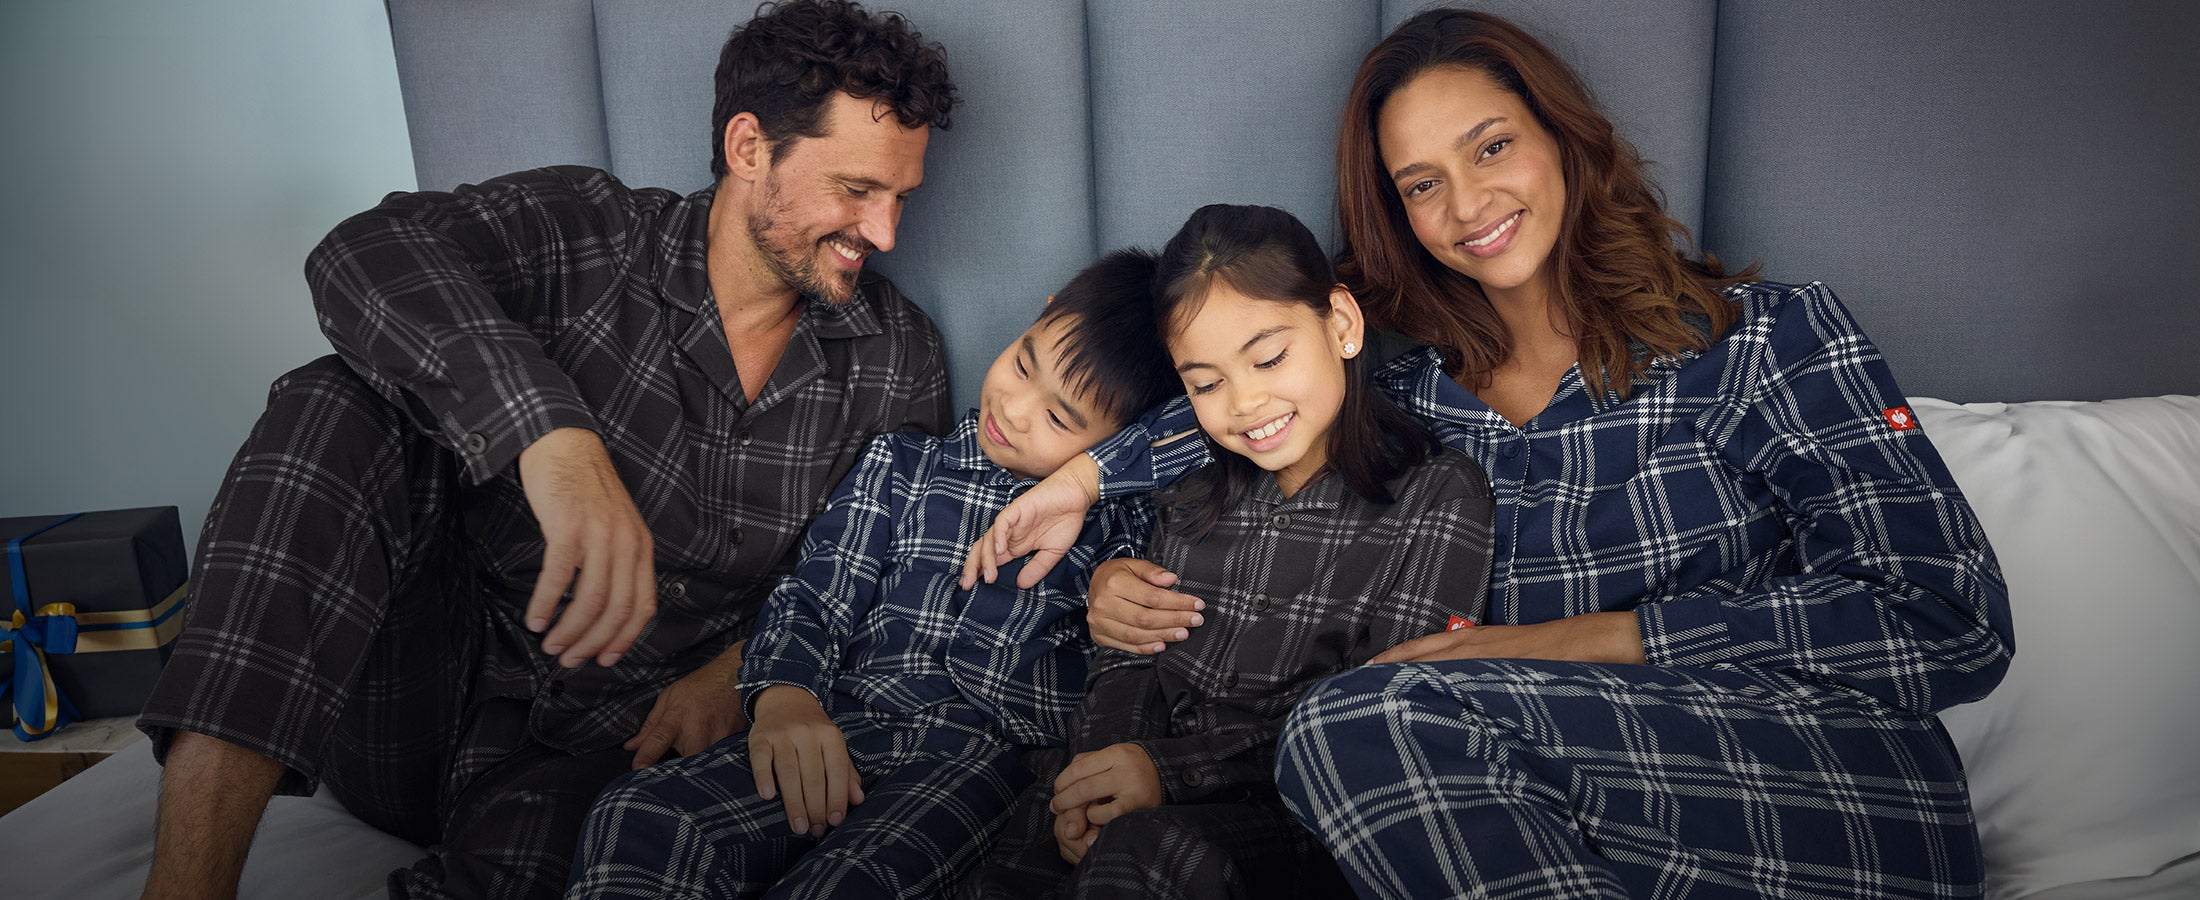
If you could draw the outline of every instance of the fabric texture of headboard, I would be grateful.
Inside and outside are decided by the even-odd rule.
[[[1644,157],[1673,214],[1732,265],[1762,259],[1771,278],[1826,281],[1857,313],[1910,393],[1963,401],[2069,399],[2199,392],[2200,306],[2182,291],[2200,266],[2200,167],[2200,56],[2189,53],[2200,5],[2141,0],[2084,9],[2040,0],[1879,5],[1832,2],[1486,0],[1472,4],[1527,24],[1573,62]],[[984,367],[1072,272],[1106,248],[1162,242],[1193,208],[1216,201],[1281,205],[1332,238],[1332,142],[1342,98],[1362,53],[1425,3],[1330,0],[877,0],[944,45],[965,103],[931,145],[925,185],[906,212],[899,247],[874,263],[936,317],[948,341],[956,400],[969,403]],[[537,0],[523,5],[445,0],[388,0],[420,185],[435,190],[541,164],[604,166],[629,183],[692,190],[709,183],[711,75],[725,33],[754,12],[746,2]]]

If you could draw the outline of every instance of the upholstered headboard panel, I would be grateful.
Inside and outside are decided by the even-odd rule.
[[[1831,283],[1883,345],[1908,391],[1960,400],[2071,399],[2200,391],[2200,366],[2185,354],[2200,335],[2200,307],[2175,289],[2194,275],[2200,199],[2200,71],[2186,40],[2200,31],[2200,11],[2168,2],[2116,4],[2073,24],[2068,5],[2033,0],[1891,7],[1703,0],[1584,4],[1537,0],[1478,3],[1533,27],[1575,63],[1652,167],[1673,212],[1730,261],[1764,258],[1771,276]],[[932,143],[925,186],[906,212],[899,248],[875,263],[938,318],[949,344],[956,397],[967,404],[990,357],[1034,316],[1042,299],[1096,252],[1125,243],[1156,244],[1204,202],[1263,202],[1291,209],[1322,235],[1333,233],[1331,144],[1341,99],[1361,53],[1424,3],[1323,0],[1059,0],[878,0],[945,45],[965,104]],[[578,163],[607,167],[629,182],[692,190],[708,184],[710,76],[725,33],[754,11],[746,2],[537,0],[523,5],[460,0],[388,0],[421,187],[442,188],[537,164]]]

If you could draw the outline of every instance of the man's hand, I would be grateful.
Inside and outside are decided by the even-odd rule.
[[[1433,634],[1404,642],[1376,656],[1370,663],[1415,662],[1473,658],[1515,658],[1610,663],[1645,663],[1639,625],[1634,612],[1599,612],[1528,625],[1481,625]]]
[[[638,770],[660,761],[669,747],[684,756],[702,751],[747,725],[737,687],[743,644],[738,642],[710,662],[668,686],[658,697],[638,731],[624,745],[624,749],[636,752],[631,768]]]
[[[1028,553],[1034,554],[1017,579],[1019,589],[1032,589],[1075,544],[1088,509],[1098,500],[1098,463],[1082,452],[1006,506],[967,554],[960,584],[966,590],[974,587],[981,576],[988,583],[995,582],[1000,564]]]
[[[544,639],[542,649],[570,669],[594,657],[599,665],[612,666],[628,650],[657,610],[652,538],[596,433],[569,427],[550,431],[521,452],[518,465],[525,496],[542,529],[546,543],[541,570],[525,613],[527,628],[540,633],[547,626],[561,596],[571,587],[573,598]]]
[[[1167,589],[1176,584],[1178,576],[1147,560],[1122,558],[1105,562],[1096,567],[1090,581],[1087,619],[1092,637],[1102,646],[1144,655],[1162,652],[1167,643],[1187,639],[1191,628],[1203,625],[1204,600]]]
[[[841,825],[848,807],[864,802],[860,780],[848,755],[843,734],[824,711],[816,698],[800,687],[782,684],[765,688],[756,701],[756,720],[748,735],[754,781],[761,799],[769,800],[780,794],[792,832],[822,838],[828,827]]]
[[[1055,795],[1049,806],[1056,816],[1055,831],[1059,852],[1073,864],[1083,856],[1100,828],[1125,813],[1161,805],[1162,795],[1158,770],[1144,749],[1133,743],[1119,743],[1100,750],[1078,754],[1055,780]]]

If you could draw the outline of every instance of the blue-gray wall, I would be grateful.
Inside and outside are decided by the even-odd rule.
[[[300,270],[307,250],[339,219],[415,182],[384,6],[375,0],[193,0],[0,2],[0,164],[7,210],[0,218],[0,517],[144,505],[180,506],[187,541],[195,538],[223,470],[263,404],[266,386],[276,375],[328,350],[314,323]]]

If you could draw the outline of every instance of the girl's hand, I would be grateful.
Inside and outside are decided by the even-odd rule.
[[[828,827],[841,825],[848,807],[864,801],[860,780],[847,753],[844,736],[823,710],[816,698],[798,686],[780,684],[767,687],[757,696],[755,723],[748,735],[755,785],[761,798],[770,800],[779,792],[792,832],[821,838]]]
[[[1645,663],[1638,621],[1633,612],[1599,612],[1528,625],[1482,625],[1434,634],[1404,642],[1376,656],[1371,663],[1431,661],[1476,658],[1518,658],[1606,663]]]
[[[1118,743],[1103,749],[1077,755],[1055,780],[1055,795],[1049,806],[1057,817],[1057,832],[1065,831],[1060,817],[1072,810],[1081,810],[1083,817],[1091,826],[1101,827],[1121,815],[1135,810],[1159,806],[1162,800],[1160,779],[1156,767],[1144,749],[1133,743]]]
[[[1089,583],[1088,622],[1091,635],[1099,645],[1142,655],[1161,652],[1168,642],[1186,640],[1190,628],[1203,624],[1204,600],[1167,589],[1176,584],[1178,576],[1147,560],[1120,557],[1097,565]]]
[[[1079,863],[1099,836],[1100,828],[1089,824],[1082,806],[1064,812],[1056,817],[1054,825],[1054,835],[1061,858],[1073,866]]]
[[[988,583],[995,582],[1000,564],[1030,552],[1034,556],[1023,568],[1017,580],[1020,589],[1032,589],[1075,544],[1088,509],[1100,499],[1097,462],[1082,452],[1006,506],[967,554],[960,584],[965,591],[975,586],[980,576]]]

